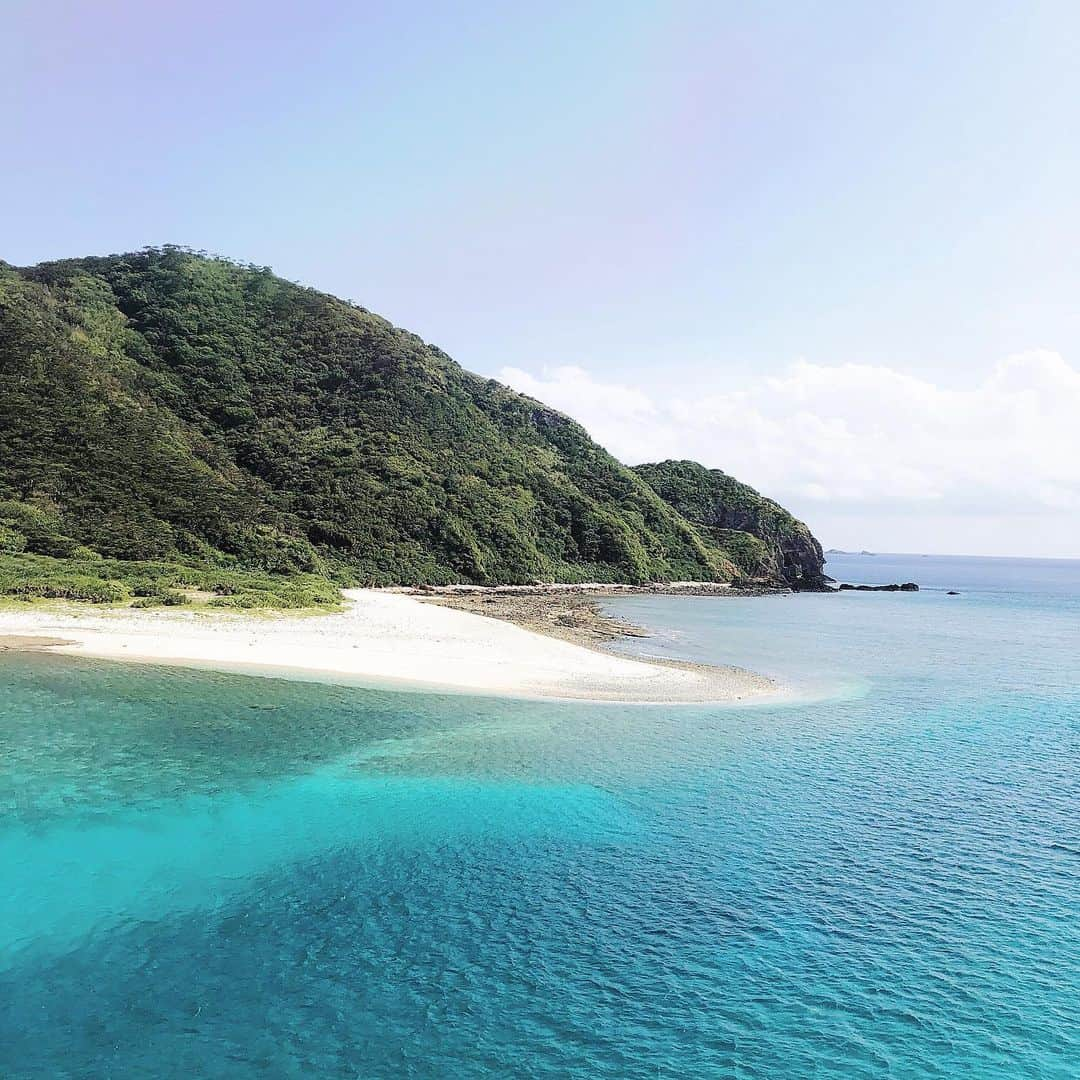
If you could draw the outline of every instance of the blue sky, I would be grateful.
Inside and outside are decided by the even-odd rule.
[[[1069,3],[674,3],[480,4],[76,3],[6,1],[0,52],[4,86],[3,258],[17,264],[173,241],[274,267],[280,274],[356,300],[435,342],[469,368],[506,379],[577,415],[623,459],[683,452],[753,481],[803,514],[828,545],[942,551],[1080,556],[1080,441],[1070,417],[1080,414],[1080,64],[1080,9]]]

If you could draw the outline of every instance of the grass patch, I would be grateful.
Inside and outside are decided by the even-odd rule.
[[[325,578],[309,574],[282,574],[160,561],[117,560],[91,555],[60,557],[24,553],[0,552],[0,596],[23,601],[52,599],[136,608],[175,607],[282,610],[311,609],[336,610],[342,602],[339,586]]]

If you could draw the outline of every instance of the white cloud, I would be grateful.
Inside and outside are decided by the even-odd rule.
[[[653,398],[634,386],[600,381],[578,366],[557,366],[535,373],[504,367],[499,379],[577,418],[607,448],[627,463],[684,456],[727,471],[782,501],[791,501],[805,514],[838,510],[872,520],[874,512],[891,517],[906,507],[953,517],[968,515],[1002,523],[1024,514],[1057,523],[1063,533],[1047,550],[1076,553],[1080,545],[1080,372],[1055,352],[1033,351],[1007,357],[974,385],[955,390],[881,366],[854,364],[828,366],[798,361],[778,375],[755,379],[735,390],[690,393],[685,385]]]

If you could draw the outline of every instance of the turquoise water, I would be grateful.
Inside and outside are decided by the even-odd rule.
[[[880,557],[835,559],[829,569],[844,581],[920,580],[924,592],[756,599],[625,598],[611,607],[658,630],[623,649],[701,659],[726,659],[775,674],[804,695],[795,703],[733,709],[585,706],[362,690],[201,672],[0,654],[0,866],[0,1074],[4,1077],[1077,1077],[1080,1066],[1080,563]]]

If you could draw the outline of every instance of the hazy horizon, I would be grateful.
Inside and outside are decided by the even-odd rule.
[[[1045,556],[985,555],[957,552],[899,551],[859,549],[838,549],[823,545],[827,562],[829,554],[874,557],[880,556],[887,557],[961,559],[975,559],[1050,562],[1071,562],[1080,561],[1080,557],[1070,556],[1049,557]]]
[[[174,242],[225,254],[358,302],[440,346],[469,370],[500,379],[574,416],[624,462],[686,456],[732,473],[794,511],[828,547],[1080,558],[1080,213],[1077,209],[1080,12],[1064,2],[913,4],[888,12],[843,2],[816,9],[692,3],[550,4],[543,15],[487,3],[452,12],[438,5],[308,4],[302,20],[279,2],[156,8],[120,0],[100,7],[58,2],[11,4],[0,54],[7,76],[5,260],[18,265]]]

